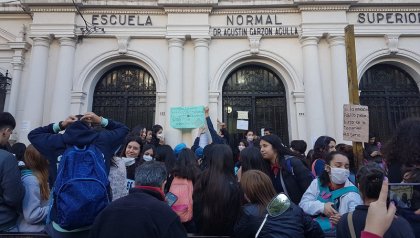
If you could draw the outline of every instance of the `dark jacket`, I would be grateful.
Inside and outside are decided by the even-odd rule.
[[[284,182],[289,196],[292,202],[298,205],[304,193],[311,183],[313,179],[312,175],[308,168],[303,164],[303,162],[296,158],[291,156],[288,156],[287,160],[291,160],[289,164],[285,159],[280,160],[280,165]],[[278,173],[276,177],[274,173],[271,169],[269,175],[273,183],[274,188],[276,189],[277,193],[285,192],[283,187],[281,183],[280,173]]]
[[[109,173],[110,163],[111,158],[122,143],[129,130],[124,124],[110,120],[108,120],[108,124],[106,125],[105,130],[97,131],[81,121],[77,121],[70,125],[63,134],[56,133],[53,129],[53,124],[46,126],[37,128],[33,130],[28,134],[28,138],[35,148],[50,161],[50,175],[52,182],[55,181],[55,176],[57,172],[57,157],[63,154],[66,148],[73,145],[82,146],[94,144],[104,155],[107,168],[107,173]]]
[[[267,216],[267,220],[262,229],[258,237],[261,238],[323,238],[324,234],[322,230],[318,224],[310,217],[305,214],[302,209],[294,204],[292,202],[290,208],[282,214],[276,217]],[[258,216],[261,218],[261,222],[257,224],[243,224],[243,226],[248,226],[248,234],[241,233],[246,236],[236,236],[239,237],[254,237],[264,217],[259,216],[257,212],[258,210],[254,208],[248,210],[248,212],[252,212],[255,214],[250,214],[249,217],[254,217]],[[254,223],[257,219],[253,218],[249,220]],[[236,229],[236,226],[234,230],[241,230],[245,231],[245,229]],[[257,230],[254,230],[256,226]]]
[[[129,238],[136,237],[159,238],[178,238],[187,237],[187,234],[177,214],[173,212],[171,208],[164,201],[163,195],[159,192],[140,187],[131,189],[129,195],[116,200],[101,212],[96,219],[91,229],[90,238]]]
[[[243,238],[254,238],[257,231],[264,219],[266,213],[265,209],[261,215],[257,204],[247,204],[242,207],[240,216],[234,227],[234,237]]]
[[[210,133],[212,139],[212,143],[217,144],[227,144],[228,142],[228,140],[227,139],[222,137],[219,135],[218,134],[214,128],[214,127],[211,121],[210,117],[206,117],[207,126]]]
[[[18,217],[18,213],[21,209],[22,202],[25,192],[22,182],[21,177],[21,173],[18,167],[16,158],[10,153],[4,150],[0,150],[0,231],[2,231],[12,227],[15,225]]]
[[[386,238],[414,238],[414,234],[408,222],[402,217],[394,218],[394,219],[391,225],[383,237]],[[360,238],[361,231],[363,231],[365,227],[365,224],[369,206],[363,205],[358,205],[352,215],[353,224],[355,231],[356,237]],[[351,238],[347,220],[348,213],[342,216],[337,226],[337,238]]]

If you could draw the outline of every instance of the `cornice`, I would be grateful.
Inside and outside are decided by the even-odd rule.
[[[82,14],[139,14],[158,15],[166,15],[166,13],[164,10],[158,9],[92,9],[86,10],[88,9],[84,10],[81,10]]]
[[[212,9],[211,7],[166,7],[164,8],[166,13],[210,13]]]
[[[420,8],[416,7],[417,8],[405,8],[407,7],[392,8],[388,7],[380,8],[374,7],[376,8],[368,7],[352,7],[347,11],[352,12],[409,12],[420,11]]]
[[[350,7],[350,5],[304,5],[298,7],[300,11],[318,11],[316,12],[323,11],[347,11]]]
[[[53,7],[31,7],[30,11],[35,13],[36,12],[76,12],[76,10],[73,6],[71,7],[61,7],[57,8]]]
[[[300,13],[299,9],[295,8],[285,8],[269,9],[263,8],[265,9],[261,9],[255,8],[257,9],[215,9],[210,13],[213,15],[235,14],[267,14],[286,13]]]

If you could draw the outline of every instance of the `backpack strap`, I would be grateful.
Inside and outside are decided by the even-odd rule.
[[[333,201],[342,196],[350,192],[352,192],[359,193],[358,189],[354,186],[347,186],[349,187],[344,187],[340,189],[336,190],[335,190],[331,192],[332,194],[331,198]]]
[[[351,238],[356,238],[355,231],[353,223],[353,219],[352,218],[353,212],[351,212],[347,214],[347,219],[348,227],[350,232]]]

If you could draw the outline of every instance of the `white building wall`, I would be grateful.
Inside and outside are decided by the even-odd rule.
[[[101,1],[85,1],[91,7],[81,10],[87,20],[92,21],[92,15],[123,15],[130,14],[143,17],[150,16],[153,22],[152,26],[104,25],[105,33],[97,32],[77,41],[74,52],[74,67],[71,85],[67,92],[70,96],[68,114],[77,114],[91,110],[94,88],[102,75],[115,66],[128,63],[139,65],[149,71],[156,81],[157,91],[155,121],[169,130],[166,136],[177,138],[169,143],[174,145],[182,141],[191,145],[196,131],[171,129],[169,123],[169,110],[174,101],[168,99],[168,80],[173,80],[173,70],[180,75],[176,85],[180,85],[180,95],[169,93],[177,102],[175,106],[193,106],[200,102],[208,102],[213,122],[222,119],[222,84],[230,72],[245,64],[258,63],[276,72],[286,87],[289,139],[305,139],[310,147],[316,137],[326,134],[334,137],[342,143],[342,103],[348,101],[346,87],[342,85],[346,78],[337,74],[337,68],[343,71],[345,60],[333,58],[343,52],[342,38],[346,24],[355,24],[357,61],[359,77],[372,65],[381,62],[393,63],[407,71],[420,84],[420,46],[418,42],[420,34],[420,22],[412,23],[359,23],[359,13],[385,12],[418,12],[419,3],[415,1],[400,1],[401,6],[392,1],[359,1],[348,3],[329,5],[324,0],[322,5],[309,5],[297,0],[291,6],[289,1],[237,1],[233,2],[213,1],[218,7],[206,1],[199,2],[193,7],[176,6],[176,1],[170,6],[160,1],[134,2],[112,1],[116,8],[100,9]],[[71,4],[59,5],[63,0],[56,0],[57,5],[49,1],[42,6],[40,1],[28,0],[23,2],[33,14],[33,20],[14,3],[0,10],[0,72],[12,74],[19,50],[10,48],[13,42],[19,41],[19,33],[25,24],[27,36],[22,38],[21,76],[17,90],[18,94],[14,111],[18,123],[14,138],[27,143],[26,134],[33,128],[57,120],[53,102],[58,97],[53,95],[57,85],[58,66],[60,59],[60,37],[77,38],[84,23]],[[211,37],[213,27],[227,27],[227,16],[238,16],[275,15],[283,26],[299,26],[299,36],[277,37],[262,37],[257,44],[249,37],[229,37],[223,38]],[[30,83],[33,62],[31,62],[33,37],[51,37],[48,53],[45,88],[39,88]],[[174,38],[184,39],[180,68],[171,70],[170,41]],[[207,67],[199,69],[206,72],[203,80],[208,82],[208,90],[204,93],[195,93],[201,89],[196,83],[199,78],[196,61],[207,62]],[[34,119],[35,115],[26,110],[33,108],[27,94],[42,97],[40,109],[41,120]],[[208,59],[205,48],[196,51],[196,42],[208,42]],[[319,90],[311,93],[307,85],[318,79],[314,85]],[[11,97],[9,92],[6,102],[7,109]],[[308,60],[305,56],[312,57],[315,51],[318,55]],[[270,7],[256,8],[263,3]]]

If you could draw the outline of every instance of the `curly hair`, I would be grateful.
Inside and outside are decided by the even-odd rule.
[[[384,157],[386,161],[390,164],[397,162],[401,163],[408,166],[416,165],[420,165],[420,118],[409,118],[400,122],[395,131],[391,139],[384,145],[383,152]]]

